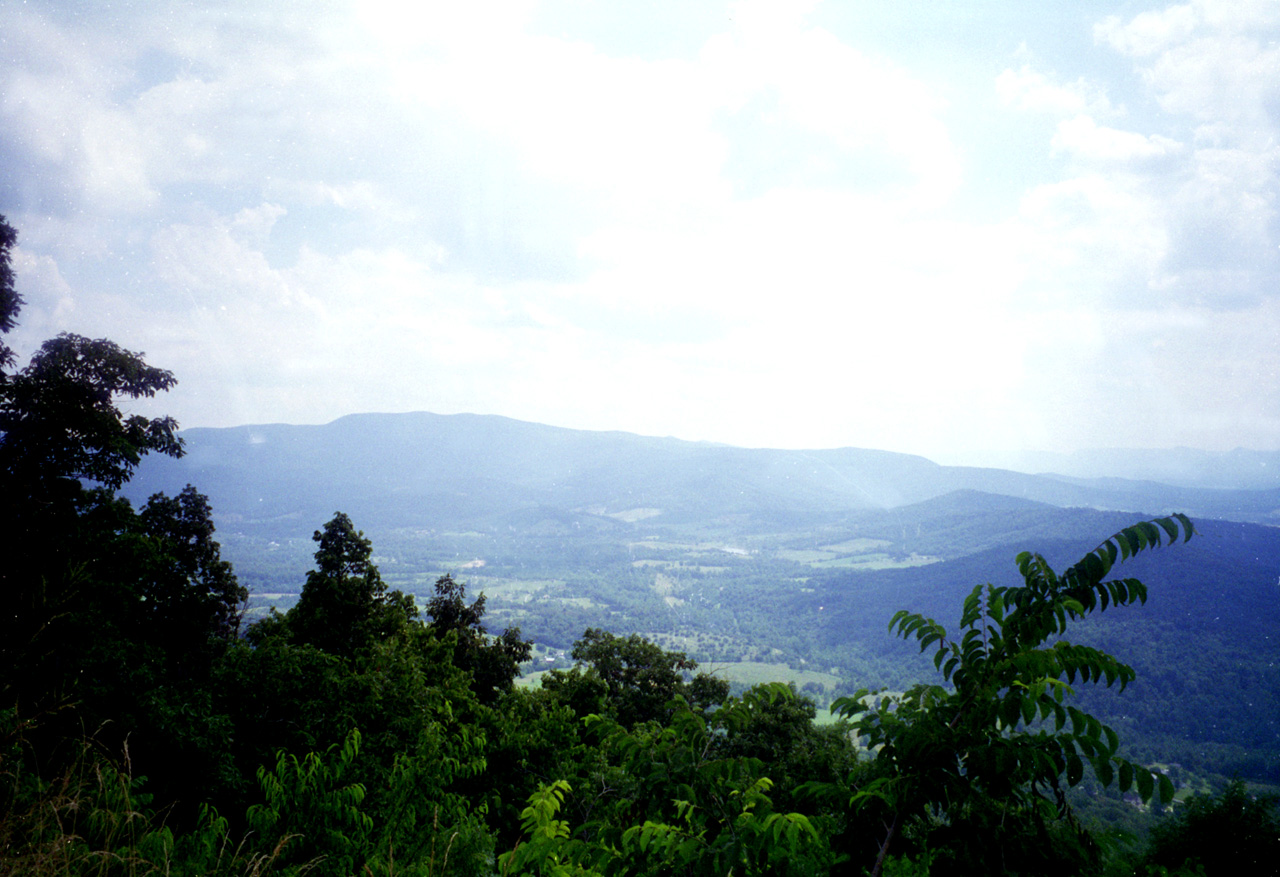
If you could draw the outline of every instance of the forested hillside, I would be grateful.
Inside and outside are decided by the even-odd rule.
[[[919,456],[855,448],[800,451],[740,448],[611,432],[587,432],[480,415],[419,413],[352,415],[322,426],[263,425],[184,431],[188,452],[183,458],[152,458],[141,467],[128,494],[137,497],[190,482],[205,485],[222,519],[246,531],[273,537],[302,534],[305,521],[331,512],[336,502],[378,531],[406,527],[484,530],[503,526],[514,512],[572,514],[584,519],[626,520],[641,516],[671,525],[736,525],[735,521],[803,523],[860,510],[896,508],[966,489],[1068,507],[1159,511],[1176,508],[1198,516],[1267,523],[1280,522],[1280,488],[1246,490],[1172,486],[1144,480],[1080,479],[969,467],[941,466]]]
[[[1237,783],[1168,811],[1223,764],[1262,778],[1275,772],[1274,629],[1274,528],[1062,508],[976,493],[885,509],[816,503],[750,514],[719,476],[677,514],[520,504],[488,529],[446,530],[447,503],[424,525],[390,530],[386,547],[361,530],[358,515],[332,509],[306,524],[309,538],[246,527],[191,485],[133,502],[123,493],[144,458],[181,459],[187,448],[172,419],[125,413],[128,401],[172,390],[176,377],[111,342],[60,334],[23,365],[0,343],[0,590],[0,872],[11,874],[556,874],[890,874],[1269,873],[1278,851],[1275,800]],[[751,657],[816,669],[811,689],[836,720],[818,724],[815,700],[788,684],[732,685],[717,668]],[[235,491],[269,509],[272,528],[302,507],[265,476],[236,481]],[[12,329],[22,306],[8,265],[15,234],[0,217],[0,332]],[[246,617],[247,590],[218,543],[230,529],[244,557],[257,550],[258,609]],[[1258,711],[1250,728],[1228,710],[1198,712],[1213,682]],[[502,483],[458,505],[488,514],[523,476],[514,461]],[[531,476],[530,497],[585,486],[565,474]],[[692,461],[671,484],[640,500],[671,498],[700,484]],[[545,671],[536,687],[516,685],[536,648]],[[357,465],[342,482],[396,493]],[[757,457],[742,455],[738,471],[765,494]],[[1196,745],[1208,752],[1194,772],[1169,764],[1171,754],[1188,763]],[[297,446],[270,464],[284,469],[309,455]],[[1184,650],[1200,671],[1158,656]],[[288,597],[268,610],[263,584]],[[547,645],[567,653],[548,663]]]
[[[1137,481],[1061,493],[1061,479],[936,465],[919,457],[853,449],[825,452],[745,450],[628,435],[581,432],[488,417],[416,414],[349,417],[324,427],[259,427],[189,431],[187,457],[146,462],[128,492],[140,501],[154,488],[177,489],[190,477],[211,493],[224,549],[253,594],[253,618],[271,604],[287,609],[298,596],[314,523],[342,507],[370,534],[384,579],[424,605],[437,578],[448,573],[486,596],[489,615],[499,625],[520,627],[536,646],[531,671],[570,667],[572,645],[589,626],[642,635],[695,658],[741,691],[759,681],[792,681],[821,707],[865,684],[903,689],[927,677],[928,662],[885,634],[886,619],[903,607],[952,622],[961,597],[974,582],[1012,583],[1019,577],[1011,558],[1030,546],[1063,565],[1139,517],[1177,510],[1176,501],[1231,497],[1232,508],[1273,509],[1274,491],[1186,491]],[[1140,732],[1148,752],[1200,772],[1279,782],[1280,642],[1269,635],[1280,618],[1280,544],[1275,526],[1197,518],[1206,537],[1141,572],[1158,596],[1145,610],[1085,628],[1091,643],[1126,654],[1146,671],[1122,701],[1100,700],[1096,706],[1109,721]],[[1223,678],[1237,696],[1221,698]]]

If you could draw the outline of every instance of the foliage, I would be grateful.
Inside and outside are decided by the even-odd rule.
[[[15,329],[17,315],[23,302],[15,287],[11,252],[17,241],[17,233],[0,214],[0,336]],[[13,351],[0,340],[0,381],[4,381],[3,370],[13,363]]]
[[[585,730],[584,725],[571,708],[549,692],[536,688],[516,687],[503,695],[492,708],[478,711],[476,717],[485,735],[486,772],[463,786],[473,800],[483,800],[487,808],[487,821],[493,828],[501,848],[510,847],[521,835],[522,807],[532,788],[567,777],[575,782],[601,774],[607,755]]]
[[[105,339],[92,340],[66,332],[45,342],[27,365],[0,385],[0,471],[11,484],[37,496],[59,488],[60,479],[81,479],[99,483],[115,491],[126,481],[144,454],[154,451],[177,457],[183,452],[176,421],[168,417],[151,419],[138,415],[124,415],[116,405],[117,398],[149,398],[177,383],[172,373],[146,364],[139,353],[132,353]]]
[[[521,813],[522,827],[527,837],[511,851],[500,857],[501,875],[536,874],[545,877],[599,877],[599,872],[583,866],[579,860],[587,858],[587,846],[581,842],[571,839],[569,822],[555,818],[562,808],[565,794],[572,790],[568,781],[558,780],[548,785],[541,785],[529,798],[529,804]]]
[[[618,738],[622,770],[634,785],[620,801],[613,825],[601,833],[612,845],[610,873],[664,873],[669,869],[698,874],[801,874],[825,871],[834,860],[808,814],[775,809],[767,763],[759,759],[724,754],[716,744],[721,732],[698,713],[679,702],[669,726]],[[717,716],[721,728],[736,730],[751,724],[750,707],[743,701],[727,703]]]
[[[889,629],[935,649],[934,664],[953,688],[919,684],[898,697],[872,695],[865,691],[836,702],[832,709],[852,719],[855,730],[873,751],[880,776],[850,792],[850,806],[884,811],[887,826],[872,873],[879,874],[902,829],[909,827],[924,844],[946,838],[951,853],[977,874],[1038,866],[1044,873],[1064,863],[1061,848],[1049,849],[1049,823],[1058,815],[1071,819],[1063,790],[1080,782],[1087,762],[1102,785],[1117,782],[1122,792],[1134,787],[1145,802],[1158,790],[1162,801],[1172,798],[1172,782],[1118,755],[1119,735],[1087,713],[1063,702],[1076,681],[1126,685],[1135,677],[1132,669],[1106,653],[1060,640],[1070,622],[1107,607],[1146,601],[1146,588],[1135,579],[1106,579],[1115,563],[1150,548],[1191,536],[1195,529],[1186,517],[1179,515],[1131,525],[1106,540],[1059,577],[1041,555],[1023,552],[1017,559],[1023,587],[978,586],[966,598],[961,623],[966,632],[956,641],[934,620],[900,611],[892,618]],[[1011,815],[1019,833],[1029,828],[1041,842],[1029,844],[1000,830]],[[1038,852],[1044,857],[1040,865],[1010,862],[1010,851]]]
[[[679,695],[702,709],[717,705],[728,695],[728,683],[700,673],[687,683],[684,674],[691,673],[699,666],[682,652],[668,651],[635,633],[624,638],[600,629],[587,629],[573,648],[572,657],[587,668],[576,667],[567,673],[553,671],[543,682],[544,687],[558,694],[583,714],[604,710],[626,727],[648,721],[665,721],[672,715],[671,702]]]
[[[220,545],[215,541],[211,507],[207,498],[189,485],[175,497],[158,494],[152,496],[139,515],[142,536],[153,545],[158,543],[163,549],[153,553],[143,572],[142,597],[151,616],[147,621],[176,640],[210,635],[223,640],[235,638],[239,633],[242,605],[248,593],[237,581],[230,563],[222,559]]]
[[[736,757],[716,757],[712,743],[715,733],[703,717],[685,706],[678,707],[668,728],[650,726],[630,731],[609,720],[596,718],[595,723],[620,759],[612,780],[624,784],[584,826],[584,838],[574,837],[567,821],[555,819],[571,786],[562,780],[539,788],[522,815],[526,839],[502,859],[504,873],[573,874],[807,874],[824,872],[834,861],[811,819],[803,813],[775,811],[770,793],[774,783],[762,773],[762,761]]]
[[[799,806],[804,797],[797,794],[799,787],[808,783],[831,782],[858,769],[856,752],[850,743],[848,726],[843,722],[823,727],[814,725],[816,710],[812,700],[797,693],[792,685],[771,683],[754,686],[739,697],[732,698],[708,717],[709,724],[716,732],[712,739],[712,749],[719,757],[750,759],[766,764],[775,798],[792,806]]]
[[[26,365],[14,371],[8,349],[0,350],[0,517],[0,591],[5,595],[6,611],[0,614],[0,706],[33,723],[26,735],[26,758],[42,762],[48,775],[73,768],[79,740],[87,727],[101,745],[117,752],[127,738],[135,745],[133,762],[141,772],[158,776],[151,789],[169,801],[181,786],[205,787],[226,771],[227,725],[213,712],[209,683],[215,663],[236,636],[245,592],[220,554],[207,500],[190,485],[175,497],[156,494],[138,511],[115,493],[149,452],[181,456],[182,445],[171,417],[148,418],[121,410],[125,400],[151,397],[174,386],[174,376],[111,342],[64,334],[45,342]],[[0,220],[0,332],[12,329],[22,300],[13,292],[9,256],[13,232]]]
[[[19,718],[13,709],[0,711],[0,875],[35,877],[62,875],[146,875],[163,873],[175,842],[174,834],[152,810],[152,796],[143,791],[142,779],[133,776],[127,758],[119,765],[104,759],[89,741],[79,741],[74,755],[57,774],[41,775],[29,762],[24,753],[32,723]]]
[[[316,569],[308,573],[299,601],[287,614],[287,628],[297,642],[312,645],[328,653],[349,659],[375,642],[392,634],[418,615],[412,600],[398,591],[388,593],[377,568],[371,561],[372,549],[370,541],[357,531],[348,516],[340,512],[312,536],[318,547],[315,554]]]
[[[896,697],[862,692],[835,705],[850,722],[815,728],[815,702],[785,684],[760,685],[730,697],[728,682],[697,670],[706,642],[674,652],[644,637],[588,628],[572,648],[573,670],[550,672],[540,691],[512,685],[531,649],[516,626],[488,635],[485,594],[469,601],[463,583],[441,575],[422,619],[412,597],[386,586],[365,535],[341,512],[314,532],[315,554],[297,605],[239,634],[245,594],[215,538],[211,505],[195,488],[153,496],[137,510],[117,493],[146,453],[181,454],[174,421],[125,415],[120,402],[171,388],[173,375],[108,342],[64,335],[50,341],[20,370],[0,345],[0,584],[7,602],[0,619],[0,873],[409,875],[518,873],[588,875],[896,873],[1072,873],[1098,864],[1098,853],[1066,805],[1065,793],[1086,780],[1167,799],[1172,783],[1120,755],[1118,733],[1068,698],[1077,680],[1125,688],[1134,669],[1099,649],[1062,640],[1068,624],[1147,596],[1139,581],[1106,578],[1116,562],[1193,533],[1190,521],[1178,515],[1124,528],[1059,576],[1040,554],[1018,555],[1021,586],[980,586],[965,598],[959,639],[922,614],[897,613],[889,628],[932,654],[944,685],[917,685]],[[720,612],[708,582],[787,581],[795,570],[748,552],[686,563],[655,542],[614,551],[609,564],[658,564],[682,596],[668,603],[648,588],[627,596],[615,619],[650,618],[652,629],[675,630],[679,605]],[[1218,802],[1193,802],[1158,835],[1147,870],[1220,867],[1185,851],[1231,831],[1259,862],[1274,860],[1275,802],[1250,799],[1234,787]],[[782,605],[773,592],[754,591],[750,616],[712,615],[747,639],[797,619],[785,647],[814,657],[815,631],[835,615],[831,591],[805,588]],[[21,301],[11,283],[12,230],[0,219],[0,333],[12,329]],[[565,612],[558,633],[567,645],[582,615]],[[606,577],[597,573],[589,601],[605,606]],[[528,541],[530,566],[548,562]],[[574,543],[584,557],[601,545]],[[860,759],[851,737],[871,747]]]
[[[149,396],[172,385],[172,376],[109,342],[64,335],[46,342],[27,367],[0,379],[0,493],[7,499],[0,509],[0,551],[7,559],[0,569],[0,587],[11,610],[0,616],[0,687],[9,687],[19,680],[19,669],[41,661],[68,640],[65,620],[75,616],[79,598],[88,588],[97,560],[111,556],[103,549],[123,531],[159,527],[159,511],[139,526],[125,505],[114,505],[109,490],[121,485],[143,454],[154,450],[173,455],[182,453],[173,420],[125,416],[117,406],[117,397]],[[32,695],[47,705],[56,701],[64,686],[43,679],[52,697]],[[87,489],[80,479],[101,482],[108,490]]]
[[[339,877],[359,872],[374,822],[361,808],[367,792],[362,784],[343,781],[359,751],[359,732],[353,731],[341,747],[330,747],[324,756],[313,752],[300,759],[283,751],[279,752],[273,771],[263,766],[258,769],[258,780],[265,801],[248,808],[247,819],[249,827],[262,842],[285,844],[284,864],[304,865],[319,875]]]
[[[432,618],[430,629],[440,639],[450,638],[454,646],[453,663],[459,668],[472,673],[474,690],[483,703],[491,703],[502,693],[510,690],[514,680],[520,674],[519,664],[529,660],[533,644],[522,639],[519,627],[507,628],[499,637],[488,638],[482,619],[485,613],[485,597],[483,593],[471,604],[467,606],[465,585],[447,574],[436,580],[434,596],[427,605],[426,613]]]
[[[1157,826],[1153,832],[1151,849],[1144,863],[1146,874],[1156,875],[1166,868],[1169,873],[1190,873],[1196,870],[1208,877],[1260,877],[1274,873],[1280,858],[1280,796],[1273,794],[1251,794],[1242,782],[1234,781],[1217,797],[1197,795],[1187,800],[1178,810],[1175,817]]]

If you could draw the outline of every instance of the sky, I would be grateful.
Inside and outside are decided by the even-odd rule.
[[[12,1],[0,4],[0,211],[20,234],[13,262],[25,307],[8,343],[25,356],[58,331],[110,338],[178,376],[174,391],[128,410],[176,416],[184,427],[323,422],[370,411],[479,412],[568,427],[777,448],[867,447],[922,454],[943,463],[987,462],[1009,453],[1106,447],[1280,450],[1280,1],[1199,0],[1189,3],[1059,2],[590,0],[126,3]]]

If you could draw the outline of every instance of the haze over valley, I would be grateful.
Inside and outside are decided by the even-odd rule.
[[[0,6],[0,875],[581,875],[1273,877],[1280,845],[1280,1],[1152,0],[901,4],[892,0],[540,0],[110,3],[25,0]]]
[[[957,603],[975,584],[1017,582],[1014,554],[1033,549],[1062,564],[1093,547],[1100,537],[1149,516],[1183,510],[1194,518],[1204,537],[1132,563],[1153,592],[1149,605],[1117,613],[1093,633],[1101,645],[1138,642],[1139,679],[1124,705],[1131,722],[1145,691],[1155,704],[1168,684],[1237,731],[1245,725],[1265,764],[1280,764],[1280,724],[1258,720],[1260,703],[1280,704],[1280,640],[1271,639],[1272,624],[1280,624],[1280,488],[1273,486],[1276,453],[1112,452],[1126,468],[1097,470],[1094,478],[943,466],[917,456],[853,448],[809,451],[749,449],[619,433],[577,431],[486,415],[355,414],[323,426],[260,425],[186,431],[184,458],[148,457],[125,491],[137,500],[193,482],[209,495],[224,552],[251,591],[251,617],[295,603],[314,547],[312,532],[340,509],[370,538],[385,581],[426,603],[437,578],[447,573],[487,600],[491,629],[517,625],[537,646],[527,673],[573,664],[566,653],[588,627],[638,634],[687,653],[739,687],[768,679],[792,681],[821,703],[869,684],[903,688],[930,675],[931,665],[885,631],[890,615],[906,607],[954,624]],[[1239,719],[1212,702],[1216,691],[1200,656],[1259,669],[1242,684]],[[1162,645],[1194,617],[1193,647],[1170,654]],[[1188,487],[1123,477],[1136,461],[1141,475],[1177,471]],[[1197,758],[1222,770],[1228,758],[1211,745]],[[1190,747],[1191,732],[1162,730]]]

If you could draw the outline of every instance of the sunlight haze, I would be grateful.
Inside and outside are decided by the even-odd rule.
[[[177,374],[179,387],[138,410],[174,414],[184,427],[326,422],[355,411],[477,412],[561,426],[775,448],[881,447],[951,463],[986,462],[1008,452],[1118,447],[1280,450],[1280,230],[1275,205],[1280,158],[1280,3],[835,3],[373,2],[347,3],[4,3],[0,14],[0,211],[20,234],[13,260],[25,305],[11,343],[23,358],[60,330],[111,339]]]

